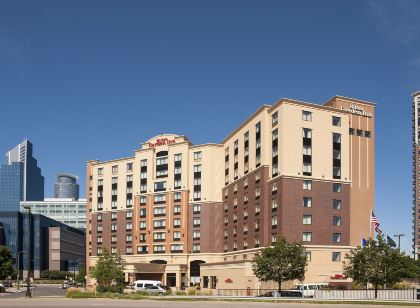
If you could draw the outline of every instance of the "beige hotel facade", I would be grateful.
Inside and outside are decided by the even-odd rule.
[[[126,263],[126,280],[155,279],[178,289],[198,284],[204,289],[254,289],[266,287],[252,274],[251,261],[260,249],[273,244],[280,235],[291,241],[302,241],[307,250],[308,264],[305,282],[331,282],[342,281],[342,262],[350,249],[360,244],[361,238],[370,238],[370,214],[374,206],[374,103],[340,96],[336,96],[321,105],[289,99],[281,99],[272,105],[263,105],[220,143],[193,145],[187,137],[171,134],[158,135],[143,143],[133,156],[103,162],[95,160],[87,161],[87,266],[94,265],[104,248],[123,257]]]

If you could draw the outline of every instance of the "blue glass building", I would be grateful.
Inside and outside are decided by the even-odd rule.
[[[20,211],[20,201],[38,201],[44,199],[44,178],[41,173],[41,169],[37,165],[37,160],[32,156],[33,146],[28,140],[25,140],[6,153],[6,164],[0,166],[0,211]]]

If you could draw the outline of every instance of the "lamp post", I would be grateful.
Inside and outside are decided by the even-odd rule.
[[[19,255],[22,253],[24,253],[27,251],[20,251],[19,253],[18,251],[17,258],[17,290],[19,290],[19,282],[20,266],[20,259]]]
[[[32,229],[31,220],[31,206],[27,205],[24,206],[24,207],[27,211],[28,209],[28,261],[27,263],[28,267],[27,280],[27,284],[26,297],[31,298],[32,296],[30,286],[31,265],[32,253],[31,241],[32,239],[32,232],[31,227]]]
[[[398,237],[398,250],[400,250],[400,243],[401,237],[405,236],[405,234],[398,234],[394,235],[394,237]]]

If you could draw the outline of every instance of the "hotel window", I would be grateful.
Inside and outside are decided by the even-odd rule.
[[[247,176],[244,180],[244,188],[245,190],[248,186],[248,178]]]
[[[181,206],[179,205],[175,205],[174,208],[174,214],[177,215],[181,213]]]
[[[112,235],[111,238],[111,243],[113,244],[117,243],[117,236],[116,235]]]
[[[154,216],[162,216],[166,215],[166,208],[164,207],[155,207],[154,206],[153,211]],[[146,215],[142,216],[140,217],[146,217],[144,216]],[[146,209],[141,209],[144,210]],[[144,213],[146,212],[145,210]]]
[[[244,165],[244,172],[246,175],[249,171],[249,162],[245,162]]]
[[[99,168],[97,169],[98,171],[98,176],[102,176],[103,174],[103,168]]]
[[[148,246],[138,246],[137,248],[137,252],[140,254],[144,254],[148,253]]]
[[[259,222],[257,219],[254,224],[255,230],[256,232],[259,231]]]
[[[194,204],[193,207],[193,213],[195,214],[199,214],[201,211],[201,205],[199,204]]]
[[[277,124],[278,122],[278,113],[277,111],[273,114],[272,115],[272,124],[273,126]]]
[[[260,244],[260,241],[258,237],[255,237],[254,241],[255,239],[255,246],[254,244],[255,248],[258,248]]]
[[[116,177],[112,177],[112,184],[117,184],[118,182],[118,178]]]
[[[260,188],[261,187],[256,187],[255,190],[255,199],[259,199],[260,195],[260,191],[261,193]]]
[[[248,243],[247,239],[244,239],[243,242],[243,249],[247,249],[248,245]]]
[[[147,179],[147,172],[141,172],[140,177],[142,179]]]
[[[98,222],[102,221],[102,214],[97,214],[97,220]]]
[[[247,191],[244,195],[244,203],[247,203],[248,201],[248,195]]]
[[[141,167],[147,167],[147,159],[143,159],[142,161],[141,159],[141,165],[140,163]]]
[[[99,247],[97,249],[97,255],[101,255],[102,253],[102,249],[103,248]]]
[[[233,187],[234,193],[237,193],[238,187],[237,182],[236,182]]]
[[[174,230],[173,235],[174,240],[180,240],[181,236],[181,232],[179,231],[175,231]]]
[[[166,233],[164,232],[154,232],[153,235],[153,240],[156,241],[165,241]]]
[[[272,194],[275,194],[277,191],[277,181],[273,182],[272,183]]]
[[[146,204],[146,200],[147,200],[146,196],[140,196],[140,203],[141,205],[145,205]]]
[[[162,220],[154,220],[153,225],[155,229],[164,229],[166,225],[166,220],[164,219],[160,219]]]
[[[181,167],[175,167],[174,172],[175,175],[180,174],[181,174],[181,169],[182,171]]]
[[[337,126],[340,127],[341,125],[341,119],[340,117],[332,116],[332,124],[333,126]]]
[[[193,253],[199,253],[200,251],[200,244],[193,244]]]
[[[233,200],[234,209],[235,208],[236,208],[238,204],[238,200],[236,196]]]
[[[126,211],[126,219],[131,219],[133,215],[132,211]]]
[[[193,239],[195,240],[199,240],[201,235],[199,230],[194,230],[193,233]]]
[[[274,177],[278,175],[278,131],[276,128],[272,133],[272,175]]]
[[[357,129],[357,136],[362,136],[363,134],[363,130]]]
[[[260,180],[261,175],[260,171],[256,171],[258,172],[255,172],[255,183],[258,183]]]
[[[333,233],[332,238],[333,243],[340,243],[341,241],[341,233]]]
[[[168,175],[168,170],[158,170],[156,173],[156,177],[158,178],[160,177],[164,177]]]
[[[111,215],[111,220],[116,220],[117,218],[117,212],[112,212]]]
[[[272,217],[272,223],[271,221],[272,225],[272,228],[277,228],[277,217]]]
[[[165,191],[167,186],[166,181],[161,181],[163,182],[155,182],[154,185],[154,191],[157,192],[161,191]]]
[[[306,190],[312,190],[312,181],[310,180],[303,180],[303,189]]]
[[[305,252],[305,254],[307,261],[311,261],[312,257],[311,259],[312,255],[311,252]]]
[[[118,173],[118,165],[114,165],[113,167],[112,165],[112,174]]]
[[[235,223],[236,221],[237,223],[238,218],[237,213],[234,213],[233,219]],[[235,228],[236,228],[236,227],[235,226]]]
[[[194,176],[193,174],[194,182],[194,193],[193,195],[194,201],[198,201],[201,200],[201,165],[194,165]]]
[[[371,138],[371,132],[369,131],[365,131],[365,137],[367,138]]]
[[[342,184],[340,183],[333,183],[333,192],[334,192],[338,193],[342,191]]]
[[[247,234],[248,232],[248,226],[246,225],[244,225],[243,230],[244,234]]]
[[[176,162],[180,162],[182,158],[182,154],[178,153],[179,154],[175,154],[174,157],[174,161]]]
[[[332,261],[335,262],[341,262],[341,252],[332,252]]]
[[[127,166],[127,171],[133,171],[133,163],[127,163],[126,168]]]
[[[349,133],[350,135],[354,135],[354,128],[349,128]]]
[[[133,181],[133,175],[127,175],[126,180],[127,184],[128,183]]]
[[[255,125],[256,135],[256,167],[259,167],[261,163],[261,122],[259,122]]]
[[[126,235],[126,242],[131,242],[132,240],[132,235]]]
[[[175,192],[174,195],[174,201],[179,202],[177,201],[181,201],[181,193],[179,192]]]
[[[225,212],[228,211],[228,203],[224,203],[224,208]]]
[[[312,215],[303,215],[302,221],[303,225],[311,225],[312,223]]]
[[[132,247],[126,247],[126,254],[129,254],[127,255],[132,254]]]
[[[154,196],[154,203],[156,204],[161,203],[165,203],[166,201],[166,195],[164,194],[157,194],[155,195]]]
[[[195,227],[199,227],[201,223],[201,222],[200,218],[193,218],[193,226]]]
[[[132,207],[133,203],[133,199],[129,198],[131,199],[127,199],[126,202],[126,207],[128,208]]]
[[[336,133],[333,133],[333,178],[336,179],[340,179],[341,177],[341,135]]]
[[[181,225],[181,220],[180,218],[176,218],[173,220],[173,224],[175,228],[180,227]]]
[[[272,234],[271,237],[271,243],[274,244],[277,242],[277,234]]]
[[[236,251],[237,249],[237,244],[236,240],[233,244],[233,250]]]
[[[113,224],[111,224],[111,231],[117,231],[117,224],[115,223]]]
[[[244,214],[244,218],[245,220],[248,216],[248,210],[246,209],[244,209],[243,216]]]
[[[146,229],[146,221],[140,221],[139,224],[139,228],[142,230]]]
[[[154,245],[153,248],[153,252],[156,253],[165,253],[165,246],[163,245]]]
[[[333,202],[333,209],[341,209],[341,200],[334,199]]]
[[[303,232],[302,241],[305,242],[311,242],[312,240],[312,233],[310,232]]]
[[[339,216],[333,216],[333,226],[341,226],[341,217]]]
[[[312,121],[312,112],[306,111],[302,111],[302,120],[305,121]]]
[[[303,175],[310,176],[312,175],[312,157],[311,155],[312,153],[311,149],[312,145],[312,130],[307,128],[303,128]]]
[[[103,179],[98,179],[98,186],[103,186]]]
[[[271,203],[272,210],[276,210],[277,208],[277,199],[273,199],[272,198]]]
[[[97,236],[97,243],[100,244],[101,244],[103,240],[102,236]]]
[[[172,244],[170,248],[171,250],[171,252],[182,252],[183,250],[183,245],[181,244]]]
[[[181,187],[181,180],[175,180],[174,183],[174,189],[180,189]]]
[[[312,206],[312,198],[310,197],[303,197],[303,207],[307,208],[311,208]]]
[[[228,224],[228,220],[227,216],[224,216],[224,225],[226,226]]]
[[[224,230],[224,238],[227,239],[228,237],[228,231],[226,230]]]
[[[202,152],[200,151],[196,152],[194,152],[193,156],[194,154],[194,160],[198,160],[202,158]]]
[[[201,192],[199,191],[194,191],[193,197],[195,202],[196,201],[202,200],[201,199]]]

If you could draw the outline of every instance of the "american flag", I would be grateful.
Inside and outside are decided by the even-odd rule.
[[[372,210],[371,215],[370,222],[374,224],[375,224],[376,227],[380,225],[378,224],[380,224],[378,219],[374,214]]]

